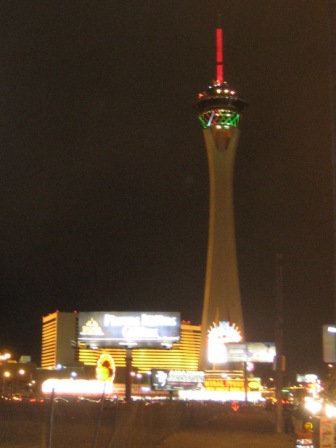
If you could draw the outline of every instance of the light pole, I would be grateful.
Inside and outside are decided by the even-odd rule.
[[[2,393],[4,397],[6,394],[6,379],[9,378],[10,378],[11,374],[10,372],[6,370],[6,371],[3,372],[3,389]]]
[[[6,378],[8,378],[11,376],[10,372],[5,370],[6,365],[8,360],[11,358],[11,354],[10,353],[5,351],[5,352],[0,353],[0,365],[2,365],[2,377],[3,375],[2,381],[3,379],[2,388],[2,395],[4,396],[6,392]]]
[[[336,35],[334,22],[336,15],[336,9],[334,0],[328,0],[328,33],[329,40],[328,44],[329,74],[330,109],[330,127],[332,172],[333,194],[333,228],[334,250],[333,271],[334,286],[333,290],[334,298],[334,321],[336,321],[336,255],[335,257],[336,249],[336,126],[335,122],[336,106],[336,59],[335,55],[336,39]]]
[[[276,297],[276,311],[275,328],[276,350],[276,400],[277,398],[276,407],[276,433],[283,433],[282,410],[282,397],[283,375],[284,368],[283,363],[284,358],[283,353],[283,258],[282,254],[277,254],[276,259],[276,282],[277,286]]]

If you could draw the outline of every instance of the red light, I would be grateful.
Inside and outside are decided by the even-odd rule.
[[[217,69],[216,76],[218,82],[222,83],[224,79],[223,60],[223,36],[222,29],[217,27],[216,32],[216,65]]]

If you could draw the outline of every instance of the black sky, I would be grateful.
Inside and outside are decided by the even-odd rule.
[[[0,347],[11,346],[20,354],[30,354],[40,363],[41,316],[57,310],[180,310],[184,319],[200,324],[203,298],[208,222],[208,169],[201,127],[192,106],[198,94],[215,76],[214,53],[217,14],[222,12],[225,37],[225,78],[249,103],[241,124],[242,134],[238,149],[235,182],[236,229],[243,307],[247,337],[251,341],[274,341],[275,312],[275,257],[280,251],[284,256],[284,306],[285,350],[289,372],[323,370],[321,330],[323,324],[333,322],[333,231],[331,145],[329,104],[327,0],[243,0],[229,1],[202,0],[70,1],[7,1],[0,3],[0,298]]]

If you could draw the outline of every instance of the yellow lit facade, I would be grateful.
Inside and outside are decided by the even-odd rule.
[[[183,322],[181,325],[181,336],[180,343],[174,344],[173,348],[168,350],[164,349],[136,349],[132,350],[132,366],[142,373],[145,373],[153,368],[179,370],[198,370],[199,355],[200,351],[201,332],[200,327]],[[113,357],[116,367],[125,367],[126,363],[126,349],[101,349],[95,350],[79,347],[79,361],[86,365],[96,365],[99,356],[103,353],[108,353]]]
[[[42,318],[42,343],[41,366],[43,368],[56,368],[59,364],[61,365],[70,366],[74,364],[75,355],[74,342],[76,338],[76,313],[55,312],[43,317]]]
[[[56,312],[42,318],[42,346],[41,367],[44,369],[54,369],[59,365],[70,367],[80,363],[87,366],[96,366],[98,359],[102,353],[106,353],[112,356],[116,367],[126,367],[126,349],[94,349],[77,346],[78,323],[77,314],[68,312]],[[186,322],[181,322],[180,342],[173,345],[173,349],[132,349],[132,366],[141,373],[145,373],[152,369],[191,370],[198,370],[201,336],[201,331],[200,326],[192,325]]]

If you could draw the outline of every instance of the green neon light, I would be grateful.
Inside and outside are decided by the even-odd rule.
[[[210,110],[204,112],[199,115],[199,119],[204,130],[205,129],[212,126],[229,128],[227,127],[238,127],[240,118],[240,115],[236,112],[228,110],[220,109],[216,109]]]

